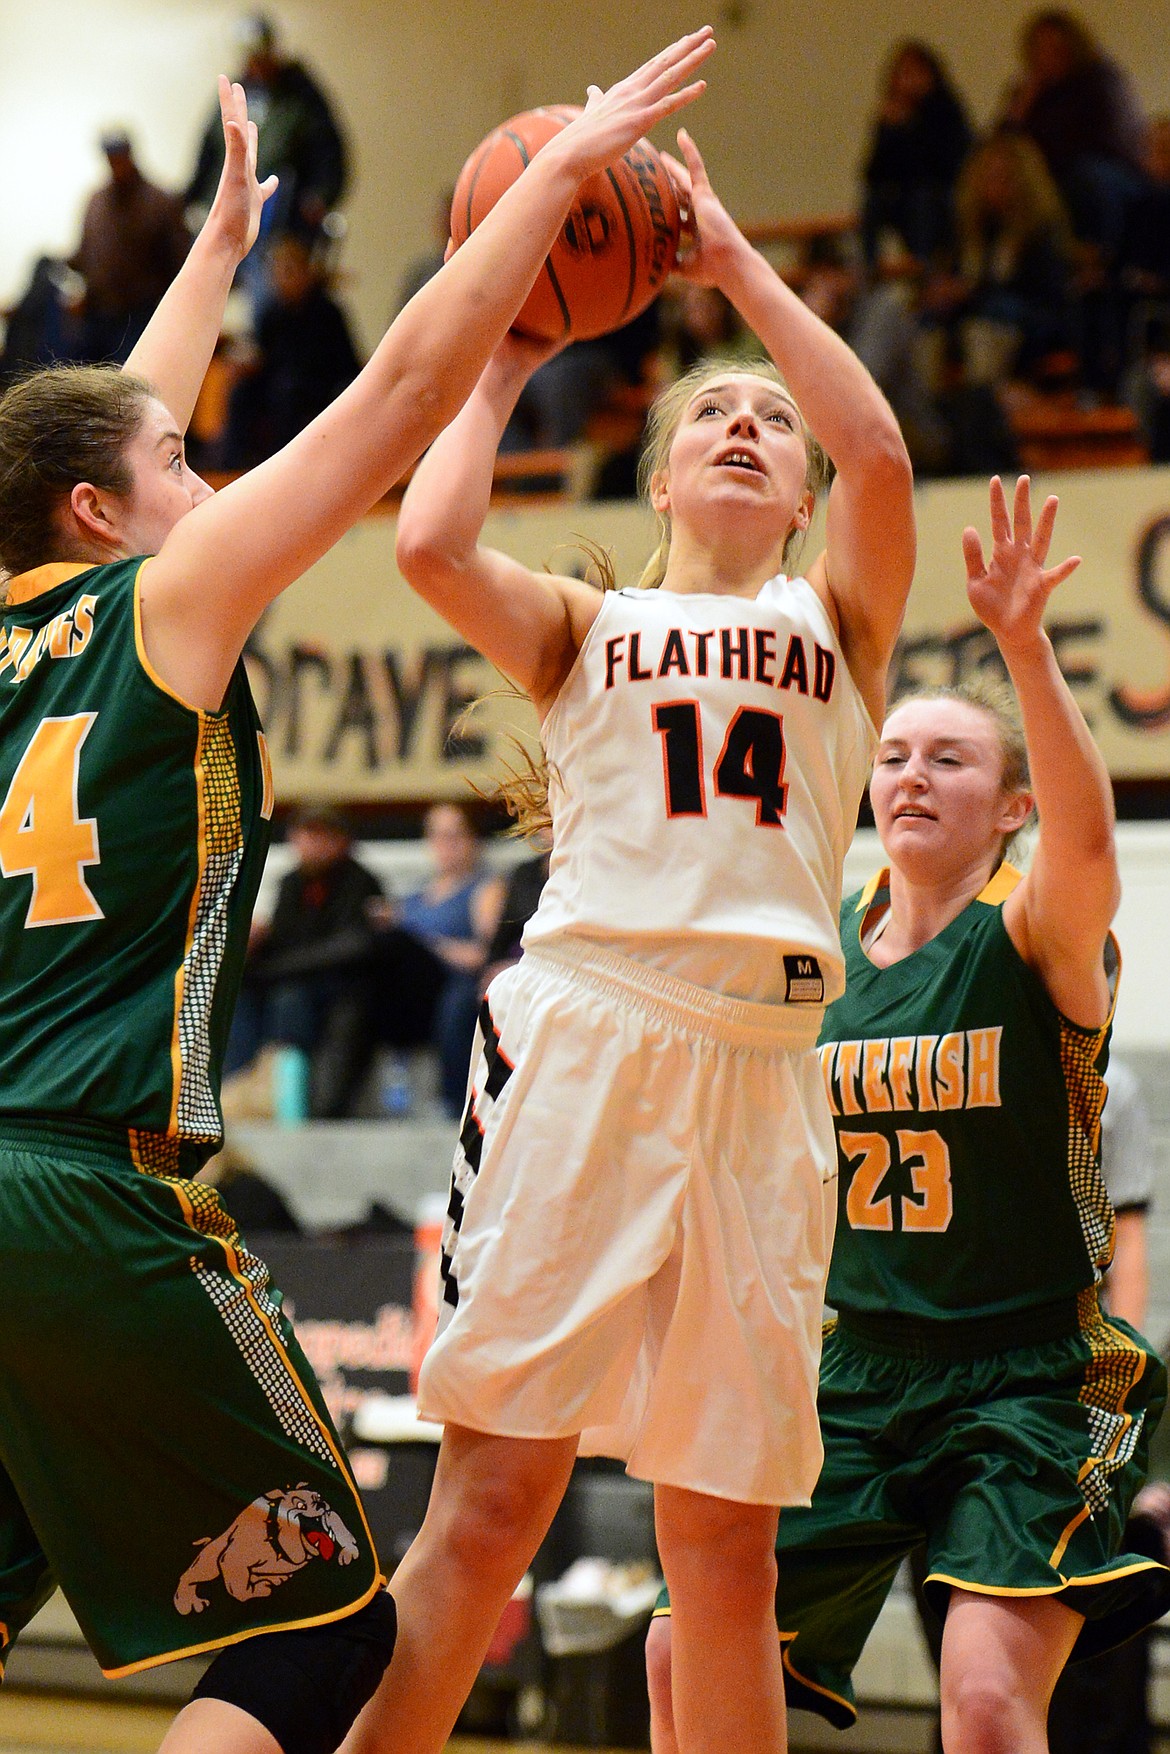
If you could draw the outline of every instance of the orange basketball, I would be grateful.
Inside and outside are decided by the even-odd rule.
[[[591,176],[581,185],[564,225],[514,326],[532,337],[587,339],[603,335],[633,319],[654,300],[675,262],[681,218],[673,184],[659,153],[643,138],[608,168]],[[566,105],[523,112],[496,129],[469,157],[458,178],[452,203],[451,237],[458,248],[545,143],[581,111]]]

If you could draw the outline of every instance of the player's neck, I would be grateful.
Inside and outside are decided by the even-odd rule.
[[[661,589],[684,594],[715,594],[755,599],[766,582],[782,570],[783,544],[778,544],[773,536],[762,535],[754,543],[743,529],[718,536],[701,537],[690,531],[676,526],[672,533],[669,557]]]
[[[986,887],[989,874],[981,863],[977,869],[961,869],[924,881],[891,866],[889,883],[890,907],[880,934],[872,937],[869,952],[872,960],[880,966],[888,966],[912,954],[933,940],[953,922]]]

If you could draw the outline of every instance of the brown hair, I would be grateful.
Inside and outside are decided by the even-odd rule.
[[[992,720],[998,736],[1002,758],[1001,786],[1004,792],[1013,793],[1029,791],[1031,786],[1028,753],[1023,724],[1016,695],[1007,681],[992,674],[977,674],[953,685],[921,686],[913,687],[899,694],[889,709],[887,718],[902,706],[916,701],[953,700],[980,710]],[[1034,809],[1018,830],[1004,841],[1000,854],[1002,862],[1020,834],[1030,825],[1035,815]]]
[[[708,355],[661,392],[651,407],[638,469],[639,494],[648,500],[654,476],[666,469],[671,449],[688,403],[705,384],[727,375],[747,375],[766,379],[789,394],[783,378],[771,360],[764,357],[752,359]],[[807,461],[805,487],[815,495],[822,491],[831,478],[831,463],[797,411],[806,448]],[[671,521],[668,514],[658,513],[659,541],[638,582],[640,588],[657,588],[665,576],[671,541]],[[794,528],[787,537],[782,558],[786,566],[798,556],[806,532]]]
[[[1072,11],[1061,8],[1040,10],[1026,20],[1021,28],[1019,40],[1021,49],[1027,54],[1040,31],[1047,30],[1059,33],[1068,45],[1074,67],[1079,68],[1094,64],[1103,58],[1100,45],[1088,26]]]
[[[148,383],[111,366],[58,366],[36,372],[13,383],[0,399],[0,566],[10,577],[52,560],[85,559],[63,529],[60,515],[74,486],[83,481],[120,496],[130,493],[134,482],[124,452],[141,427],[146,403],[155,395]]]

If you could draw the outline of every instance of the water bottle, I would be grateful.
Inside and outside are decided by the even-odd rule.
[[[278,1125],[291,1127],[303,1124],[309,1117],[309,1057],[303,1050],[293,1045],[281,1045],[276,1051],[273,1064],[273,1113]]]

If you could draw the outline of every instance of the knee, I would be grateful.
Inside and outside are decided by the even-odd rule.
[[[508,1571],[526,1567],[545,1532],[561,1495],[560,1483],[545,1478],[540,1470],[519,1468],[514,1471],[500,1470],[461,1481],[434,1496],[426,1519],[458,1567],[472,1575],[490,1574],[498,1568]]]
[[[1033,1745],[1029,1735],[1030,1714],[1026,1703],[1003,1675],[973,1670],[944,1679],[941,1700],[943,1743],[946,1754],[1018,1754],[1019,1749]]]
[[[672,1589],[692,1578],[701,1583],[704,1598],[713,1608],[750,1601],[770,1613],[776,1588],[776,1512],[765,1506],[739,1504],[689,1493],[677,1495],[658,1511],[658,1537],[663,1566]]]

